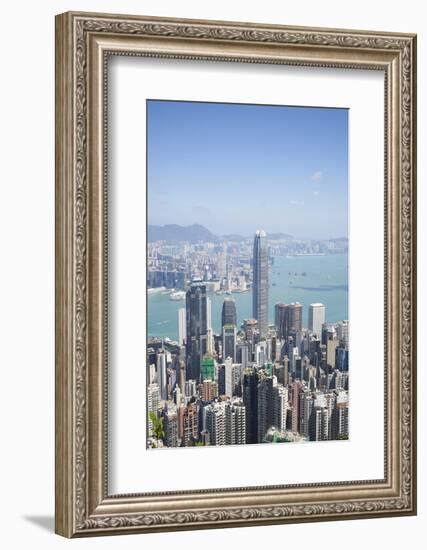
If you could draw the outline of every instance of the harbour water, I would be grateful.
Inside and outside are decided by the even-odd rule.
[[[269,274],[269,322],[274,324],[274,305],[279,302],[289,303],[299,301],[303,306],[303,325],[307,327],[308,309],[309,304],[317,302],[325,304],[326,308],[326,321],[331,323],[341,320],[348,319],[348,254],[328,254],[324,256],[275,257],[274,262]],[[160,293],[148,294],[148,336],[159,337],[163,338],[168,337],[175,341],[178,337],[178,310],[185,306],[185,300],[177,301],[170,300],[168,293]],[[245,318],[252,318],[252,294],[250,290],[242,293],[233,293],[232,296],[235,300],[239,327]],[[208,295],[212,303],[212,323],[214,332],[219,333],[221,329],[221,310],[225,295],[219,295],[212,293]]]

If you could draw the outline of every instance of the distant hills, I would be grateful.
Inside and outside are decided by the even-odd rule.
[[[252,239],[253,235],[248,236],[244,236],[237,234],[228,234],[222,236],[222,239],[230,241],[241,241],[247,239]],[[290,240],[293,239],[293,236],[288,234],[282,233],[267,233],[268,239],[271,240],[275,240],[286,239]]]
[[[161,240],[171,242],[186,242],[195,243],[199,241],[211,242],[215,242],[219,241],[219,238],[211,233],[208,229],[201,225],[195,224],[188,226],[182,226],[174,224],[163,225],[165,226],[148,225],[148,240],[152,242]]]
[[[234,241],[240,241],[253,237],[251,236],[244,236],[237,234],[229,234],[221,236],[214,235],[206,228],[199,224],[195,224],[187,226],[183,226],[175,224],[168,224],[163,226],[153,225],[148,225],[148,240],[151,242],[157,241],[180,242],[184,242],[195,243],[200,241],[205,242],[220,242],[221,240]],[[291,235],[283,233],[273,233],[268,235],[268,240],[293,239]]]

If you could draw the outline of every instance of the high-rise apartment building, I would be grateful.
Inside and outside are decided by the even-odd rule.
[[[215,402],[211,403],[205,407],[205,428],[208,432],[211,445],[226,445],[226,402],[222,401],[223,402]]]
[[[180,408],[180,416],[179,420],[180,434],[182,441],[183,446],[190,446],[194,444],[194,442],[198,440],[199,428],[199,418],[197,405],[194,403],[189,403],[188,405]]]
[[[168,447],[174,447],[178,446],[178,415],[176,406],[168,405],[167,409],[163,410],[163,422],[164,440],[164,444]]]
[[[332,422],[331,433],[332,439],[347,439],[349,434],[349,425],[348,418],[349,416],[348,401],[337,401],[331,417],[331,424]]]
[[[156,383],[152,383],[147,386],[147,413],[148,411],[147,420],[148,434],[150,438],[153,434],[153,424],[150,418],[150,413],[154,413],[157,417],[157,412],[159,407],[160,395],[159,385]]]
[[[253,307],[253,316],[258,322],[258,327],[261,337],[265,337],[268,330],[268,246],[266,233],[262,230],[258,230],[255,235],[253,249],[253,285],[252,289]]]
[[[287,422],[288,400],[288,389],[281,384],[277,383],[279,384],[273,385],[273,425],[279,430],[284,432],[287,428]]]
[[[226,444],[228,445],[245,444],[246,440],[246,409],[242,399],[240,398],[234,398],[226,402],[226,406],[225,410],[226,414]]]
[[[202,400],[207,402],[212,400],[218,397],[218,384],[210,379],[206,379],[202,382],[201,386],[200,393]]]
[[[311,413],[309,420],[309,437],[310,441],[317,441],[328,440],[329,428],[329,422],[328,411],[327,407],[315,405]]]

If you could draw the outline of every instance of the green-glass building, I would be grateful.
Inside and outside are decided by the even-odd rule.
[[[205,380],[210,379],[211,381],[215,381],[215,361],[213,357],[207,355],[202,359],[201,368],[201,379],[202,383]]]

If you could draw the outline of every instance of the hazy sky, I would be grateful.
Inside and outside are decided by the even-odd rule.
[[[270,232],[284,232],[299,237],[321,238],[347,236],[348,208],[348,111],[344,109],[310,108],[163,101],[151,100],[147,102],[148,134],[148,201],[149,223],[156,225],[174,223],[182,225],[201,224],[217,235],[232,233],[251,235],[258,227]]]

